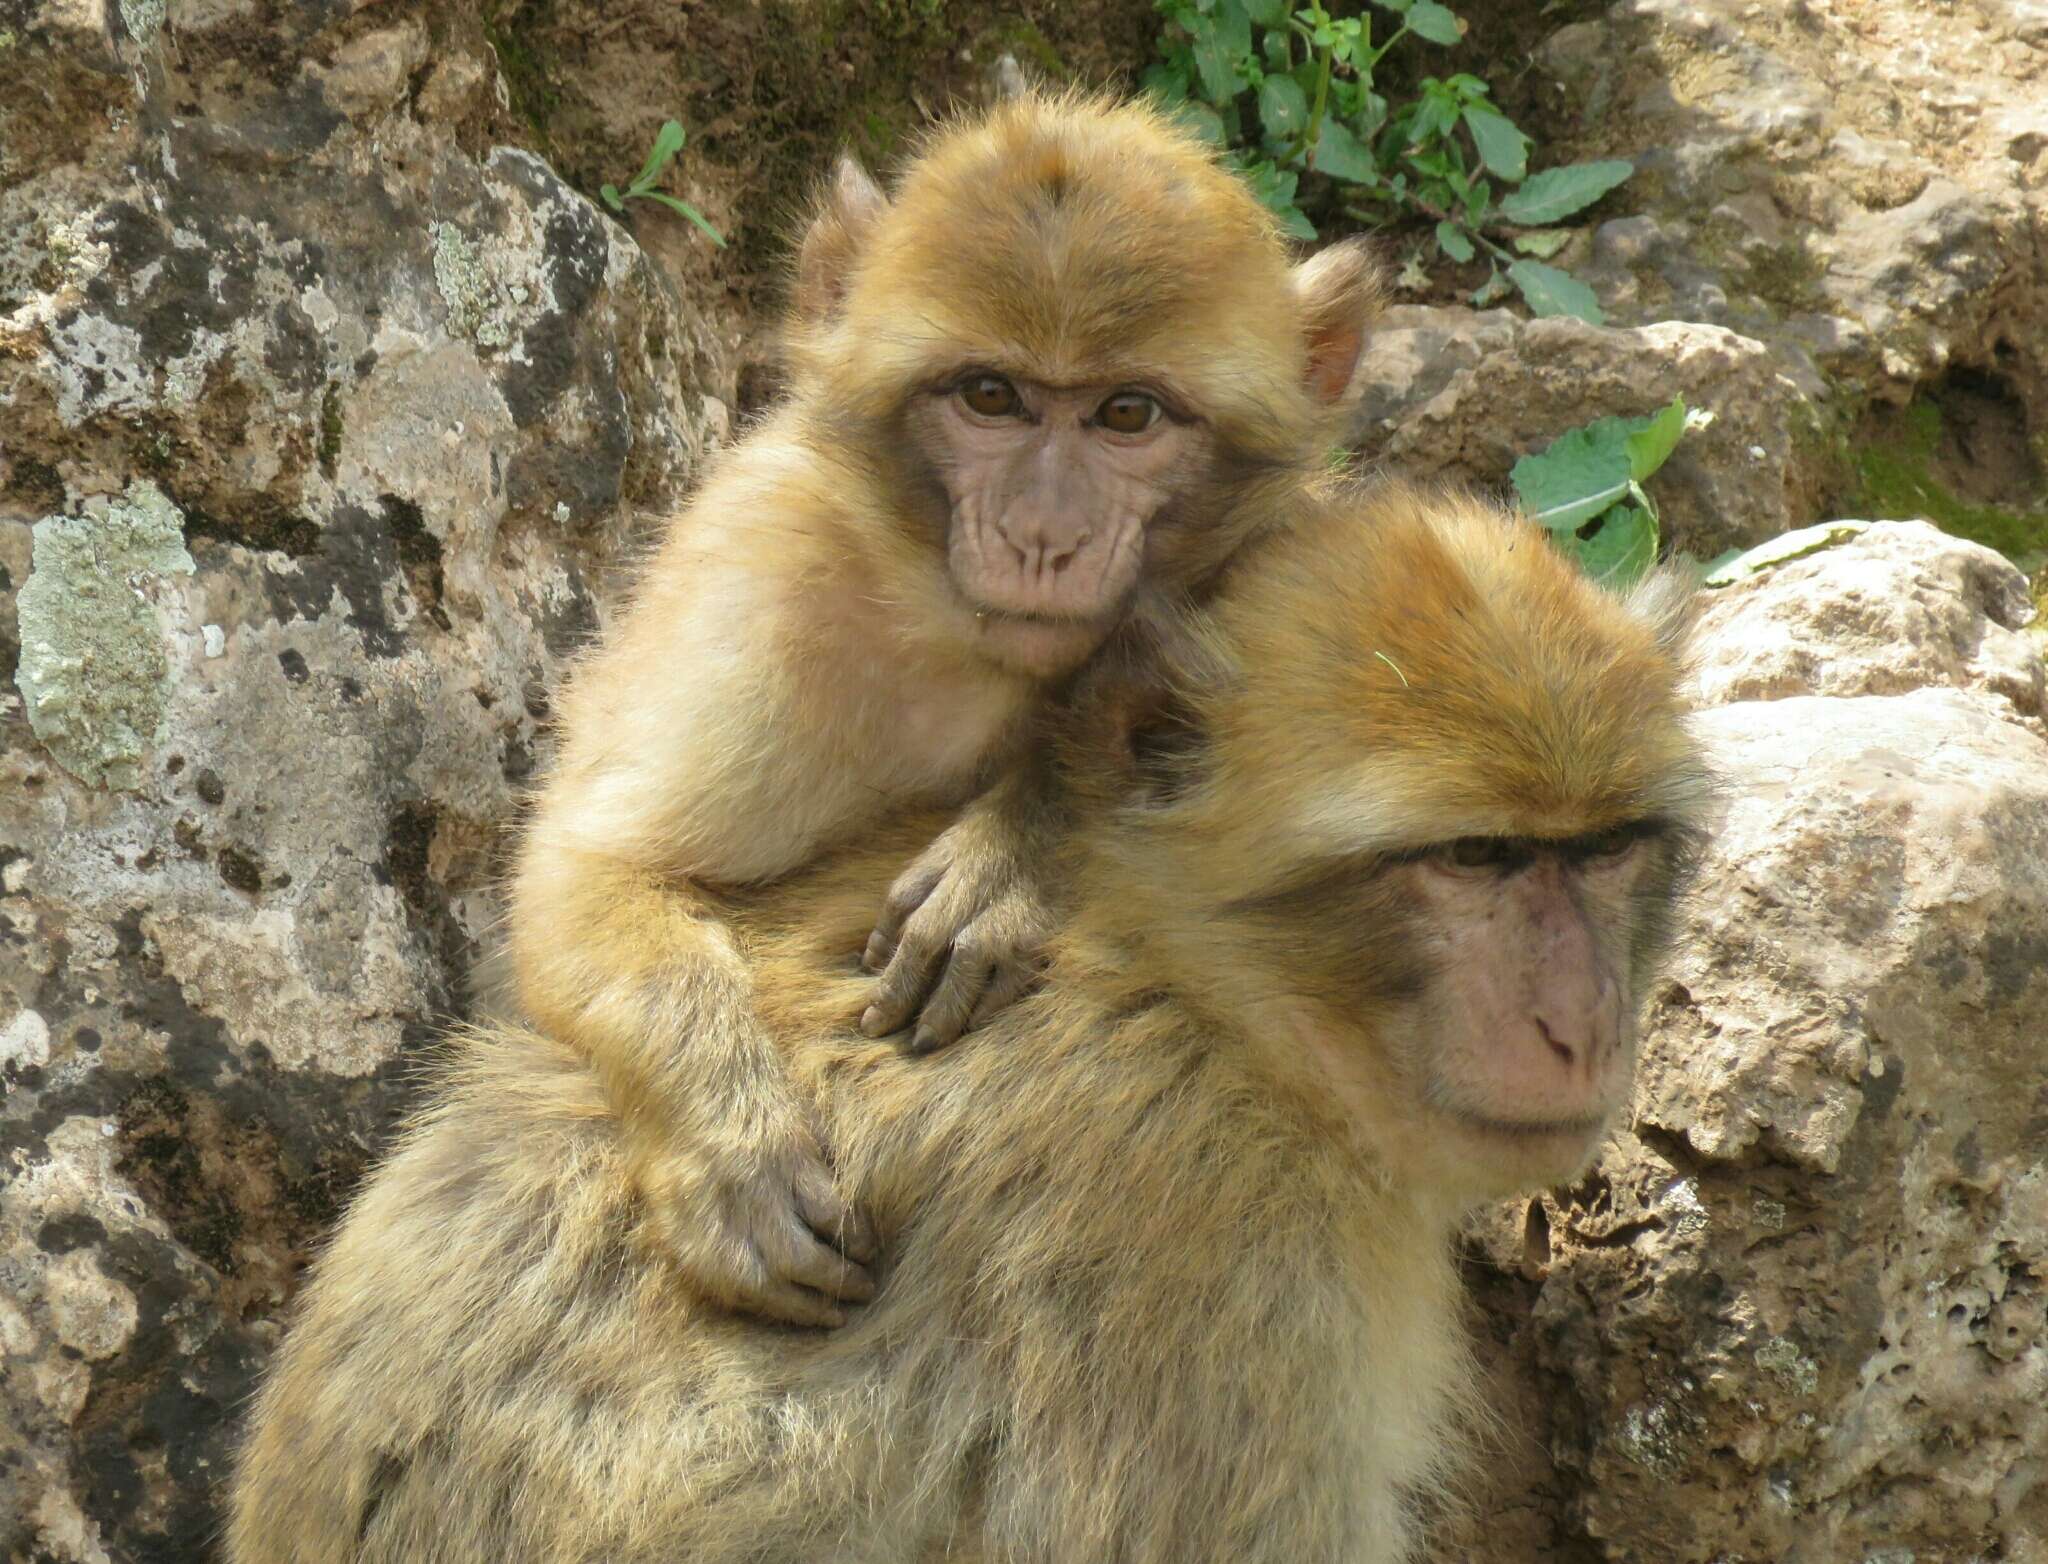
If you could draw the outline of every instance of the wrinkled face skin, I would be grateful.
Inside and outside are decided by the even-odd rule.
[[[1294,1016],[1296,1035],[1322,1065],[1341,1103],[1376,1144],[1399,1146],[1410,1165],[1431,1168],[1442,1186],[1479,1199],[1569,1179],[1589,1160],[1629,1095],[1636,1053],[1636,1016],[1642,989],[1663,946],[1684,853],[1679,835],[1644,819],[1565,839],[1471,837],[1397,856],[1357,872],[1370,881],[1348,902],[1359,925],[1343,938],[1376,977],[1378,993],[1360,994],[1358,1006],[1306,1007]],[[1379,1018],[1363,1041],[1341,1018],[1362,1008]]]
[[[1078,665],[1100,644],[1120,618],[1144,571],[1148,527],[1207,472],[1210,438],[1202,425],[1162,387],[1117,382],[1055,387],[971,365],[920,398],[912,410],[913,433],[949,502],[947,564],[953,583],[976,615],[982,651],[1000,664],[1048,677]]]

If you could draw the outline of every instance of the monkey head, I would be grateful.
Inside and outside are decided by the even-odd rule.
[[[1120,817],[1132,841],[1110,837],[1120,916],[1250,1035],[1267,1037],[1284,1072],[1346,1119],[1366,1149],[1464,1200],[1562,1180],[1588,1159],[1629,1094],[1639,1006],[1669,934],[1675,898],[1694,855],[1708,785],[1676,691],[1685,589],[1661,577],[1624,599],[1591,582],[1530,526],[1480,504],[1394,491],[1366,507],[1348,503],[1253,546],[1217,603],[1214,633],[1151,746],[1143,804]]]
[[[852,162],[843,163],[802,242],[786,340],[796,400],[864,455],[900,508],[895,522],[923,547],[923,569],[940,571],[954,631],[988,657],[1031,674],[1058,674],[1101,643],[1144,584],[1175,596],[1203,583],[1273,508],[1271,496],[1321,460],[1340,432],[1368,320],[1379,303],[1379,271],[1360,244],[1341,244],[1294,265],[1270,215],[1200,143],[1152,110],[1075,97],[1022,97],[935,135],[887,197]]]

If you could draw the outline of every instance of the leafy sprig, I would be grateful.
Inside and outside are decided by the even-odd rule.
[[[1643,484],[1665,463],[1685,433],[1710,421],[1711,413],[1689,410],[1680,396],[1653,414],[1636,418],[1606,417],[1563,434],[1540,452],[1520,458],[1510,472],[1511,481],[1526,512],[1595,579],[1620,587],[1629,584],[1655,564],[1659,546],[1659,515]]]
[[[1316,237],[1312,211],[1376,225],[1399,219],[1427,221],[1438,252],[1462,264],[1487,255],[1489,275],[1473,295],[1475,304],[1493,303],[1515,289],[1537,315],[1567,314],[1597,324],[1603,319],[1592,289],[1549,262],[1569,236],[1552,225],[1592,204],[1634,172],[1626,160],[1604,160],[1528,173],[1532,141],[1491,101],[1488,83],[1468,73],[1423,78],[1413,99],[1394,105],[1376,89],[1376,71],[1389,52],[1411,37],[1441,48],[1460,43],[1468,24],[1438,0],[1373,0],[1354,15],[1337,15],[1335,0],[1290,9],[1289,0],[1154,0],[1167,25],[1144,86],[1208,140],[1220,146],[1291,235]]]
[[[670,208],[697,226],[717,246],[723,248],[726,242],[722,234],[691,204],[653,187],[684,147],[687,133],[679,121],[669,120],[663,123],[641,169],[623,192],[609,182],[600,187],[600,196],[613,211],[623,213],[627,200],[650,200]]]

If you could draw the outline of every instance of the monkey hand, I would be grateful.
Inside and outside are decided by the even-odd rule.
[[[976,807],[946,831],[894,882],[863,958],[865,968],[880,975],[860,1025],[868,1036],[883,1036],[918,1018],[909,1046],[918,1053],[946,1045],[1020,996],[1037,978],[1040,953],[1057,920],[1032,865],[1043,858],[1031,837],[1000,807]]]
[[[845,1323],[844,1304],[867,1302],[876,1290],[869,1267],[878,1251],[868,1220],[838,1190],[815,1137],[793,1113],[767,1126],[755,1115],[735,1115],[723,1131],[709,1131],[686,1146],[674,1143],[640,1159],[636,1174],[656,1231],[693,1290],[719,1306],[792,1325],[835,1327]],[[743,1136],[730,1124],[748,1124]]]

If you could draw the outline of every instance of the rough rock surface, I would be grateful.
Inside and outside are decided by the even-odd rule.
[[[2038,1560],[2048,1556],[2048,746],[2040,727],[2042,669],[2031,639],[2016,634],[2025,581],[1993,554],[1910,523],[1882,526],[1710,596],[1701,639],[1699,726],[1726,784],[1726,803],[1669,976],[1651,1009],[1633,1122],[1578,1185],[1497,1214],[1478,1229],[1479,1279],[1510,1400],[1536,1417],[1524,1431],[1548,1446],[1504,1512],[1540,1516],[1524,1544],[1528,1557],[1690,1564]]]
[[[1367,455],[1409,470],[1439,463],[1482,485],[1504,484],[1514,455],[1601,412],[1643,413],[1683,391],[1741,426],[1686,452],[1651,484],[1680,540],[1742,541],[1840,514],[1922,514],[1928,476],[1953,492],[1958,523],[2002,534],[2032,570],[2048,559],[2048,39],[2037,0],[1622,0],[1557,26],[1526,6],[1467,0],[1473,39],[1510,37],[1528,49],[1531,69],[1490,73],[1549,160],[1628,156],[1638,172],[1583,219],[1557,260],[1594,287],[1608,316],[1606,332],[1553,338],[1557,325],[1457,307],[1397,311],[1394,340],[1374,348],[1380,391],[1358,432]],[[1924,440],[1901,440],[1896,408],[1924,413]],[[2016,520],[1964,515],[1987,505]]]
[[[1406,306],[1391,310],[1373,335],[1364,365],[1365,393],[1354,428],[1383,468],[1421,481],[1454,480],[1481,487],[1503,482],[1517,457],[1596,417],[1641,415],[1682,394],[1689,407],[1712,414],[1711,422],[1688,434],[1654,482],[1667,544],[1706,559],[1762,540],[1793,526],[1799,500],[1786,492],[1793,429],[1813,417],[1805,397],[1762,344],[1725,328],[1673,322],[1629,329],[1595,327],[1566,317],[1522,322],[1500,312]]]
[[[590,627],[635,515],[661,502],[723,431],[725,371],[708,333],[622,231],[530,154],[510,147],[475,19],[420,6],[162,6],[94,3],[0,6],[0,900],[0,1556],[12,1560],[189,1560],[207,1556],[228,1426],[275,1338],[278,1305],[401,1104],[423,1040],[463,1002],[500,842],[536,753],[547,678]]]

